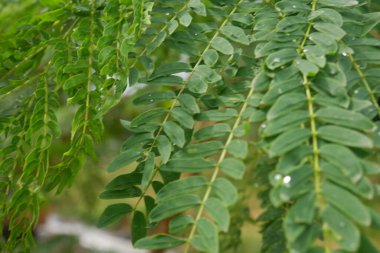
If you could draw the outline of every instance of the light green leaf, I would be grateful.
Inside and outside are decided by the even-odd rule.
[[[319,48],[320,47],[314,46],[306,46],[303,51],[308,61],[322,68],[325,67],[326,63],[326,59],[324,51]]]
[[[240,160],[232,158],[227,158],[223,160],[223,161],[220,165],[220,169],[226,174],[235,179],[242,179],[244,175],[245,171],[245,164]]]
[[[211,42],[211,46],[216,50],[226,55],[231,55],[234,53],[234,49],[230,42],[224,38],[220,37],[215,37]]]
[[[281,49],[269,55],[266,60],[266,63],[269,69],[273,70],[286,64],[293,61],[297,56],[297,53],[295,49]]]
[[[176,197],[170,198],[165,201],[158,204],[150,213],[149,218],[150,222],[158,222],[173,215],[174,215],[195,207],[201,203],[201,201],[199,197],[194,195],[181,195]]]
[[[231,40],[238,43],[249,46],[248,45],[250,44],[248,36],[247,36],[242,28],[236,26],[230,25],[226,25],[221,29],[221,33]]]
[[[366,148],[371,148],[373,147],[373,143],[371,139],[365,135],[356,131],[341,127],[335,126],[323,126],[318,129],[318,136],[323,139],[329,141],[353,147]]]
[[[348,7],[357,5],[359,2],[356,0],[319,0],[319,2],[318,3],[322,5],[334,7]]]
[[[227,206],[231,206],[236,203],[236,202],[238,198],[238,192],[235,186],[228,180],[224,178],[218,178],[214,181],[212,190]]]
[[[198,115],[197,114],[196,120],[201,121],[225,121],[232,118],[237,116],[237,111],[233,109],[226,109],[222,110],[210,110],[202,112]]]
[[[327,182],[322,183],[322,192],[329,203],[354,221],[364,226],[369,226],[371,222],[371,217],[367,209],[361,202],[358,198],[342,188]]]
[[[362,178],[363,174],[363,170],[360,161],[353,152],[349,149],[345,147],[338,145],[332,144],[323,145],[320,149],[320,153],[323,158],[336,166],[341,169],[342,173],[350,178],[352,182],[356,183]]]
[[[179,97],[179,101],[185,110],[192,114],[196,114],[200,112],[200,110],[196,100],[192,95],[188,94],[184,93],[186,94],[183,94]]]
[[[285,94],[278,98],[274,105],[271,107],[267,114],[267,119],[270,120],[280,116],[285,115],[301,107],[305,106],[306,98],[305,94],[297,93],[288,93],[290,94]]]
[[[173,159],[171,160],[166,164],[161,167],[161,170],[171,172],[187,172],[196,173],[200,172],[205,171],[214,167],[214,163],[198,158],[187,158],[183,159]]]
[[[203,218],[202,218],[196,223],[198,233],[191,241],[192,246],[196,249],[202,252],[213,253],[219,253],[219,243],[218,232],[217,228],[214,224],[207,220]]]
[[[306,60],[301,59],[297,59],[295,63],[295,65],[300,71],[303,75],[304,76],[314,76],[319,72],[319,68],[314,64]]]
[[[151,92],[140,95],[140,96],[133,100],[133,103],[137,105],[146,105],[158,102],[167,101],[168,101],[173,99],[177,97],[173,91],[159,91],[155,92]]]
[[[191,216],[185,215],[180,215],[170,220],[169,225],[169,232],[172,233],[178,233],[182,231],[187,227],[194,222],[194,220]]]
[[[160,135],[157,139],[157,147],[161,158],[161,162],[165,165],[168,161],[170,157],[172,150],[172,146],[169,140],[166,136],[162,135]]]
[[[210,67],[213,67],[217,62],[219,58],[219,55],[216,50],[212,49],[208,49],[203,56],[203,59],[206,65]]]
[[[182,239],[166,235],[158,234],[156,234],[156,235],[148,237],[143,238],[137,241],[134,246],[137,248],[142,249],[151,249],[149,250],[162,249],[173,248],[178,246],[186,242]]]
[[[341,40],[346,34],[346,32],[341,28],[337,25],[330,23],[315,23],[314,26],[315,29],[327,35],[332,37],[336,40]]]
[[[215,221],[223,232],[227,232],[229,227],[230,221],[230,215],[228,210],[220,200],[215,198],[209,198],[206,203],[205,206],[206,210],[208,213]]]
[[[176,120],[179,124],[188,129],[192,129],[194,125],[194,121],[191,115],[188,114],[185,110],[180,107],[175,107],[171,112],[172,117]]]
[[[166,198],[176,196],[183,194],[188,194],[197,191],[208,184],[208,180],[205,177],[201,176],[191,176],[186,178],[178,180],[171,182],[166,185],[159,191],[157,195],[157,199],[159,202]]]
[[[229,125],[224,123],[219,123],[221,124],[216,124],[205,127],[197,131],[194,136],[196,140],[201,141],[211,138],[215,138],[223,136],[229,132],[231,130]]]
[[[191,24],[192,20],[192,16],[187,11],[183,11],[179,13],[178,16],[180,24],[181,24],[186,27],[187,27]]]
[[[319,110],[315,113],[317,119],[325,122],[356,129],[361,130],[367,132],[373,132],[376,128],[376,126],[371,120],[359,113],[345,109],[334,107],[327,107]]]
[[[248,144],[246,141],[242,140],[232,140],[228,146],[227,149],[228,152],[237,158],[245,159],[248,154]]]
[[[148,185],[153,175],[154,171],[155,163],[154,164],[155,158],[155,154],[152,152],[150,152],[146,157],[146,159],[144,167],[142,180],[141,185],[142,189],[145,189]]]
[[[107,170],[109,172],[113,172],[127,166],[138,159],[141,155],[142,154],[142,150],[140,149],[130,149],[120,153],[111,163],[108,167]]]
[[[272,120],[268,121],[263,129],[263,135],[266,136],[272,136],[283,132],[289,129],[300,126],[303,123],[309,119],[309,115],[308,111],[304,110],[297,110],[295,111],[290,113],[276,118]]]
[[[87,82],[88,77],[87,74],[83,73],[84,74],[80,74],[72,76],[66,80],[63,86],[64,91],[65,90],[68,90],[74,88],[79,85],[83,84],[83,83]]]
[[[272,157],[285,154],[287,152],[297,147],[308,140],[310,138],[311,134],[309,129],[299,128],[295,128],[297,129],[292,129],[285,132],[275,139],[271,144],[269,150],[269,155]]]
[[[172,142],[173,144],[178,146],[179,147],[183,147],[185,144],[185,134],[183,129],[174,122],[170,121],[167,121],[164,125],[163,127],[164,131],[169,138]]]
[[[358,249],[360,241],[360,233],[357,227],[347,218],[334,208],[327,206],[322,213],[322,218],[336,235],[338,241],[342,247],[342,249],[352,252],[354,252]]]

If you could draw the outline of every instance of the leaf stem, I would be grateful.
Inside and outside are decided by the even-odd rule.
[[[242,120],[242,117],[246,110],[248,106],[249,100],[252,96],[254,92],[254,88],[252,84],[251,87],[245,100],[243,106],[242,106],[234,124],[225,143],[222,151],[220,155],[214,171],[211,178],[201,203],[195,219],[188,237],[186,240],[185,247],[183,253],[189,252],[191,240],[192,240],[195,234],[196,230],[196,226],[198,222],[201,218],[205,207],[205,205],[210,196],[212,189],[213,184],[217,178],[220,171],[220,165],[224,160],[227,154],[227,148],[233,139],[234,135],[234,130],[238,128]]]

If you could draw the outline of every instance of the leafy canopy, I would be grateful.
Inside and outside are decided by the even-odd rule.
[[[132,98],[135,106],[144,106],[147,110],[132,119],[122,120],[122,124],[131,135],[125,142],[120,153],[107,168],[109,172],[126,171],[108,183],[100,199],[119,199],[121,203],[108,206],[99,219],[99,227],[107,226],[126,216],[131,217],[132,240],[136,248],[165,249],[181,246],[184,253],[192,251],[214,253],[237,247],[241,227],[248,215],[242,211],[254,185],[258,186],[264,212],[257,220],[262,225],[263,253],[298,252],[377,252],[365,228],[379,229],[380,216],[371,203],[380,194],[379,187],[373,178],[380,173],[379,159],[379,63],[380,55],[378,34],[373,31],[380,20],[377,4],[366,1],[348,0],[283,0],[279,1],[223,0],[181,0],[145,1],[131,0],[35,1],[0,3],[1,36],[0,71],[1,124],[0,181],[0,221],[9,220],[11,237],[0,245],[10,253],[19,247],[28,252],[33,244],[32,229],[37,222],[41,195],[55,189],[59,192],[72,183],[87,156],[94,155],[93,142],[99,140],[103,131],[102,116],[120,101],[123,93],[138,83],[144,83],[149,86]],[[71,146],[57,165],[50,162],[49,153],[60,133],[56,110],[66,104],[75,105],[76,110],[71,129]],[[148,236],[148,232],[164,221],[170,222],[168,232]],[[124,203],[133,197],[135,205]],[[134,168],[132,172],[124,169],[128,166]]]

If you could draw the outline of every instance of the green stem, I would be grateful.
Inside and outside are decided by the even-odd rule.
[[[196,230],[196,226],[201,218],[205,208],[205,205],[210,196],[212,189],[213,184],[217,178],[220,171],[220,165],[224,160],[227,154],[227,148],[233,139],[234,135],[234,130],[238,128],[242,120],[242,117],[248,106],[249,101],[252,96],[254,92],[253,84],[250,89],[243,105],[229,134],[222,151],[219,157],[210,181],[208,185],[197,213],[195,220],[193,224],[189,235],[186,241],[184,248],[183,253],[189,252],[190,248],[190,244],[195,234]]]
[[[240,0],[240,2],[234,7],[230,13],[225,19],[218,29],[215,32],[213,36],[201,54],[198,60],[192,69],[188,78],[188,80],[192,80],[191,79],[194,74],[196,70],[202,62],[205,54],[210,48],[212,43],[216,37],[220,34],[221,29],[227,24],[232,15],[236,12],[237,8],[244,0]],[[183,85],[172,103],[161,125],[156,134],[150,147],[145,153],[148,154],[152,151],[153,148],[156,143],[158,138],[162,132],[164,124],[169,120],[172,111],[175,107],[177,103],[179,98],[185,90],[186,86],[187,85]],[[147,185],[142,194],[137,201],[134,207],[134,211],[136,209],[143,198],[146,194],[149,188],[158,172],[159,171],[157,167],[156,167]]]

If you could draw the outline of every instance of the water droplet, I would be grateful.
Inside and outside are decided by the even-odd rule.
[[[198,33],[193,34],[196,36],[198,36]]]
[[[282,8],[277,7],[275,9],[279,12],[283,11],[280,9]]]
[[[261,127],[262,128],[264,129],[268,126],[266,124],[262,124]]]
[[[354,92],[354,94],[358,94],[359,92],[359,90],[357,88]]]
[[[282,175],[278,174],[277,174],[274,176],[274,180],[277,181],[283,180],[282,179]]]
[[[280,58],[274,58],[273,61],[275,63],[279,63],[280,62]]]
[[[150,102],[154,102],[154,100],[152,99],[149,100]]]
[[[296,5],[291,5],[293,6],[291,7],[295,9],[296,7]]]
[[[343,52],[342,55],[344,56],[348,56],[348,53],[347,52]]]
[[[167,13],[164,15],[168,16],[171,14],[169,13]]]
[[[291,181],[292,180],[290,176],[285,176],[283,179],[283,183],[285,184],[289,184]]]
[[[308,49],[304,49],[303,51],[304,53],[308,52]]]

